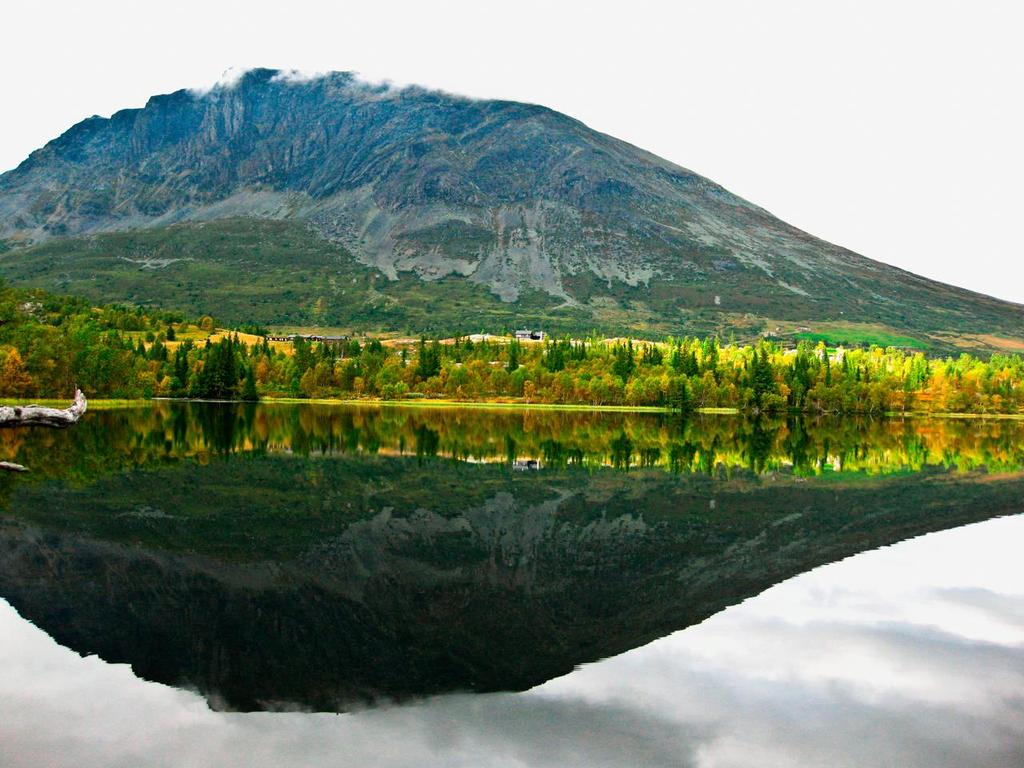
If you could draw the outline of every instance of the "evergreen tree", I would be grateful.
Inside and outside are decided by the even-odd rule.
[[[642,353],[641,360],[641,364],[647,366],[658,366],[662,365],[664,356],[661,350],[656,345],[650,344],[645,344]]]
[[[439,342],[435,339],[428,347],[425,338],[421,337],[417,365],[415,373],[418,378],[425,380],[430,378],[439,374],[441,369],[441,350]]]
[[[506,368],[511,373],[519,368],[520,345],[518,340],[513,339],[509,345],[508,350],[508,362]]]
[[[296,335],[293,340],[293,349],[294,351],[293,358],[300,377],[310,366],[312,362],[312,352],[309,343],[300,336]]]
[[[569,345],[569,341],[554,341],[547,344],[543,359],[543,363],[546,369],[552,372],[557,372],[563,370],[566,365],[566,358]]]
[[[792,365],[787,372],[786,381],[790,389],[789,406],[796,408],[802,407],[804,400],[804,396],[811,387],[812,378],[811,371],[811,357],[807,352],[806,345],[800,345]]]
[[[773,370],[765,347],[761,346],[760,350],[755,351],[749,370],[749,377],[750,385],[753,391],[753,401],[756,408],[760,410],[763,405],[765,395],[773,391],[775,384]]]
[[[259,395],[256,386],[255,374],[253,368],[249,367],[246,372],[243,389],[241,395],[242,400],[250,402],[255,402],[259,400]]]
[[[613,374],[621,378],[624,382],[628,380],[636,368],[636,364],[634,352],[631,339],[625,345],[619,344],[615,347],[613,364],[612,369]]]
[[[184,391],[189,381],[189,371],[188,353],[191,348],[191,342],[186,342],[181,344],[176,348],[175,353],[172,376],[178,383],[178,388],[171,393],[179,396],[185,393]]]
[[[217,399],[232,399],[238,395],[239,367],[236,355],[236,346],[232,338],[228,337],[216,343],[208,343],[203,351],[203,365],[195,379],[194,385],[190,385],[189,397]]]
[[[684,413],[688,412],[692,409],[687,378],[684,374],[671,379],[669,384],[668,401],[668,405],[672,410]]]
[[[700,372],[710,371],[717,375],[717,370],[719,354],[719,345],[716,337],[708,337],[702,343],[702,350]]]

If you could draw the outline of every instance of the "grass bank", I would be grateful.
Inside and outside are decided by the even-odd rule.
[[[486,410],[521,410],[632,413],[669,413],[668,409],[656,406],[596,405],[561,403],[531,403],[507,401],[464,401],[448,399],[420,399],[386,400],[367,398],[349,398],[345,399],[317,398],[264,397],[259,402],[267,404],[307,404],[345,406],[425,409],[434,408],[452,408]],[[873,415],[890,418],[1024,421],[1024,414],[974,413],[914,411],[903,412],[891,411]],[[97,398],[87,400],[90,410],[107,410],[145,406],[158,401],[183,402],[243,402],[239,401],[214,401],[177,398],[129,399],[110,399]],[[17,406],[36,405],[52,407],[67,407],[72,400],[54,398],[32,399],[1,398],[0,406]],[[730,407],[695,408],[692,412],[704,415],[742,415],[741,409]],[[848,416],[871,416],[864,413],[840,413],[823,415]],[[816,414],[804,413],[809,417]]]
[[[366,399],[345,399],[263,398],[260,402],[297,404],[306,403],[370,407],[421,408],[455,408],[501,410],[544,410],[590,412],[663,413],[669,412],[665,408],[652,406],[604,405],[535,403],[497,401],[463,401],[447,399],[418,399],[396,400]],[[719,408],[715,409],[698,409],[702,413],[739,414],[740,410],[731,408]]]
[[[106,410],[130,407],[140,407],[148,405],[154,401],[146,399],[109,399],[97,398],[88,400],[88,410]],[[0,398],[0,406],[23,406],[34,405],[59,408],[66,408],[72,404],[72,398],[62,399],[51,398],[39,399]]]
[[[655,406],[605,405],[534,403],[499,401],[463,401],[447,399],[421,399],[387,400],[368,398],[351,398],[345,399],[315,398],[263,397],[260,402],[298,404],[305,403],[369,407],[421,408],[458,408],[504,410],[542,410],[592,412],[651,413],[668,413],[669,409]],[[1024,420],[1024,414],[968,413],[910,411],[906,412],[863,413],[857,412],[819,415],[842,416],[876,416],[890,418],[930,418],[972,420]],[[707,415],[742,415],[741,409],[732,407],[706,407],[693,409],[692,413]],[[814,416],[819,414],[804,412],[804,416]],[[785,411],[772,414],[778,416]]]

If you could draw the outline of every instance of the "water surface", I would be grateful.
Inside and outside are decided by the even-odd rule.
[[[276,405],[157,405],[93,413],[70,431],[0,431],[0,457],[31,466],[30,475],[0,477],[0,761],[12,765],[328,764],[347,765],[1021,765],[1024,739],[1024,580],[1015,564],[1024,536],[1018,514],[1024,489],[1022,424],[1012,421],[778,420],[641,415]]]

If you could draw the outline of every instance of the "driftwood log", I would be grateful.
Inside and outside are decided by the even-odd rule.
[[[64,428],[76,423],[87,410],[87,401],[81,390],[76,390],[74,401],[70,407],[63,409],[44,407],[36,405],[18,406],[0,406],[0,427],[41,426]]]
[[[65,428],[76,423],[87,410],[87,400],[81,390],[76,390],[74,401],[70,407],[63,409],[44,407],[36,405],[20,406],[0,406],[0,427],[42,426],[46,427]],[[0,461],[0,470],[23,472],[28,470],[25,466],[10,462]]]

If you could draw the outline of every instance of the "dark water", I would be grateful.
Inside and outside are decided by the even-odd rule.
[[[246,407],[157,403],[151,407],[94,412],[70,431],[0,431],[0,457],[31,466],[31,474],[0,476],[0,765],[393,765],[1024,766],[1024,517],[1024,423],[1009,421],[744,420],[643,415],[272,405]]]

